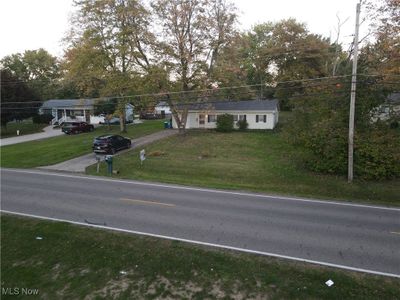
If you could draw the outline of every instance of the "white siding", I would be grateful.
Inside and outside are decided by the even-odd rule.
[[[104,123],[105,121],[105,120],[104,116],[95,116],[91,115],[90,118],[90,124],[97,124]]]
[[[161,114],[161,113],[163,110],[165,114],[171,114],[171,111],[169,106],[157,106],[155,107],[155,111],[157,114]]]
[[[248,129],[274,129],[278,122],[279,112],[277,111],[249,111],[245,112],[239,111],[221,111],[210,113],[204,113],[205,117],[205,124],[200,126],[199,121],[199,112],[195,111],[189,111],[186,126],[187,129],[196,128],[200,128],[211,129],[216,128],[216,122],[208,122],[208,115],[221,115],[226,113],[232,115],[246,115],[246,120],[248,124]],[[172,117],[173,123],[172,121],[173,128],[177,128],[177,126],[174,118]],[[260,115],[259,122],[256,122],[256,115]],[[263,115],[266,115],[266,123],[263,122]]]

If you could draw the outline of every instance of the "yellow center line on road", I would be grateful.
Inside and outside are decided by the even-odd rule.
[[[149,201],[133,199],[123,198],[118,199],[122,201],[132,202],[140,204],[154,205],[158,205],[170,207],[175,207],[175,205],[173,204],[163,203],[159,202]]]

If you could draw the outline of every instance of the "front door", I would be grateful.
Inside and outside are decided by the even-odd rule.
[[[199,114],[199,127],[204,127],[205,125],[205,114]]]
[[[84,114],[85,116],[85,121],[88,123],[90,123],[90,110],[85,110]]]

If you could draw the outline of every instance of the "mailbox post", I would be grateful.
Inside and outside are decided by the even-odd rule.
[[[112,175],[113,169],[113,156],[111,155],[106,155],[105,158],[105,160],[107,164],[107,173],[108,175]]]
[[[99,173],[100,168],[101,156],[100,155],[96,155],[97,167],[97,173]]]
[[[145,149],[142,149],[139,154],[141,163],[141,165],[143,165],[143,161],[147,158],[146,157]]]

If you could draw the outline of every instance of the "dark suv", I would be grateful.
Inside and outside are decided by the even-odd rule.
[[[62,128],[62,132],[66,133],[67,134],[74,134],[84,132],[89,132],[94,130],[94,126],[85,122],[67,122],[63,124]]]
[[[103,135],[94,139],[93,146],[93,151],[96,153],[109,153],[113,154],[122,149],[129,149],[131,146],[131,140],[118,135]]]

